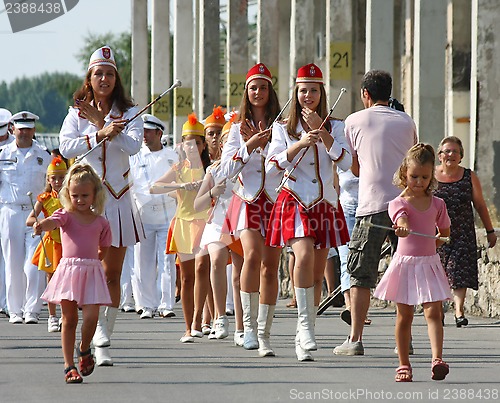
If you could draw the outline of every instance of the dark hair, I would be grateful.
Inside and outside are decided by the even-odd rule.
[[[435,153],[433,148],[430,144],[422,143],[418,143],[409,149],[401,165],[394,175],[393,183],[400,188],[405,188],[407,185],[407,174],[408,166],[411,161],[414,161],[420,165],[432,164],[432,177],[428,187],[425,193],[430,194],[433,190],[437,188],[437,181],[434,174],[435,158]]]
[[[299,122],[301,115],[302,108],[298,101],[298,92],[299,84],[295,84],[293,97],[291,103],[290,110],[287,122],[287,131],[290,137],[297,139],[300,139],[296,132],[296,127]],[[320,101],[316,109],[316,113],[324,120],[328,114],[329,110],[328,109],[326,92],[324,86],[325,85],[320,84]],[[324,126],[326,130],[330,131],[331,127],[330,123],[328,120]]]
[[[265,117],[266,119],[266,129],[271,124],[280,112],[280,107],[278,97],[273,87],[272,83],[267,81],[268,85],[269,94],[269,98],[266,107]],[[240,106],[240,111],[238,121],[241,122],[245,122],[247,119],[253,122],[254,121],[252,112],[251,108],[252,106],[249,100],[248,95],[248,84],[245,88],[243,97]]]
[[[381,101],[385,102],[389,100],[392,90],[392,79],[390,73],[380,70],[371,70],[366,73],[363,78],[361,84],[361,89],[367,90],[367,91],[374,102]]]
[[[115,84],[112,95],[112,100],[120,112],[124,112],[126,111],[135,105],[130,97],[125,94],[124,88],[122,84],[120,76],[117,70],[115,70],[116,76],[115,74],[116,79]],[[85,100],[86,102],[90,102],[94,100],[94,95],[92,87],[90,82],[90,78],[95,67],[92,67],[87,73],[81,88],[76,91],[73,96],[74,101],[79,100]]]

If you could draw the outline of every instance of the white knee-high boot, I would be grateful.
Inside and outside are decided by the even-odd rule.
[[[116,319],[118,312],[118,308],[110,307],[106,307],[103,315],[105,319],[104,322],[105,327],[106,335],[108,339],[108,345],[97,346],[94,341],[95,348],[96,364],[99,366],[113,366],[113,361],[110,355],[109,349],[111,344],[110,341],[110,337],[113,332]],[[99,316],[101,319],[101,311]]]
[[[317,350],[317,346],[315,338],[314,327],[314,287],[304,288],[299,288],[295,287],[295,293],[297,302],[298,316],[299,334],[300,345],[303,350],[309,351],[313,351]]]
[[[258,351],[260,357],[275,356],[275,354],[271,347],[270,342],[270,330],[272,325],[274,312],[275,312],[275,305],[259,304],[259,309],[257,321],[258,327],[258,342],[259,346]]]
[[[248,350],[258,349],[257,330],[257,320],[259,305],[259,292],[248,293],[243,291],[240,291],[241,300],[243,312],[244,340],[243,347]]]
[[[93,343],[95,347],[110,347],[110,340],[107,321],[106,312],[107,307],[102,305],[99,309],[99,314],[98,321],[95,333],[93,339]]]
[[[299,329],[300,327],[299,320],[297,320],[297,326],[295,340],[295,348],[296,354],[298,361],[314,361],[314,359],[311,353],[310,352],[303,349],[300,344]]]

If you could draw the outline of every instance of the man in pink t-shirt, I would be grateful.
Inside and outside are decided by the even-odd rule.
[[[353,162],[351,169],[354,175],[359,176],[359,198],[356,213],[356,221],[349,244],[348,271],[351,277],[351,315],[352,319],[351,334],[343,344],[333,349],[336,355],[363,355],[362,333],[370,302],[370,289],[375,287],[378,274],[378,266],[382,244],[387,235],[387,230],[364,226],[366,222],[386,226],[393,226],[388,214],[388,202],[395,198],[400,192],[393,184],[393,176],[400,165],[406,153],[417,141],[416,126],[411,117],[404,112],[389,107],[389,100],[392,89],[392,80],[389,73],[378,70],[373,70],[366,73],[361,84],[361,98],[365,108],[348,116],[345,122],[345,133],[352,150]]]

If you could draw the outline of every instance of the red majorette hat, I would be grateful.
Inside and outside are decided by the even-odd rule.
[[[266,80],[272,84],[272,76],[270,70],[262,63],[258,63],[249,70],[246,76],[245,87],[247,86],[249,82],[255,79],[262,79]]]
[[[314,83],[323,84],[323,77],[321,69],[315,64],[311,63],[306,65],[299,68],[297,74],[296,83]]]

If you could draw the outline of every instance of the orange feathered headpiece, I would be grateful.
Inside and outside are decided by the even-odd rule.
[[[213,113],[206,118],[205,121],[204,127],[205,129],[209,127],[217,127],[222,128],[226,122],[224,115],[225,112],[221,106],[214,106]]]
[[[47,175],[50,175],[58,173],[66,173],[68,168],[67,167],[66,163],[62,160],[61,156],[57,156],[52,159],[52,160],[47,169]]]
[[[237,111],[236,113],[234,110],[233,108],[233,110],[230,114],[230,120],[223,126],[221,134],[223,135],[229,131],[232,124],[237,121],[238,117]]]
[[[204,126],[198,120],[195,113],[194,112],[190,114],[189,113],[187,122],[185,122],[182,128],[182,136],[195,135],[201,136],[204,137]]]

